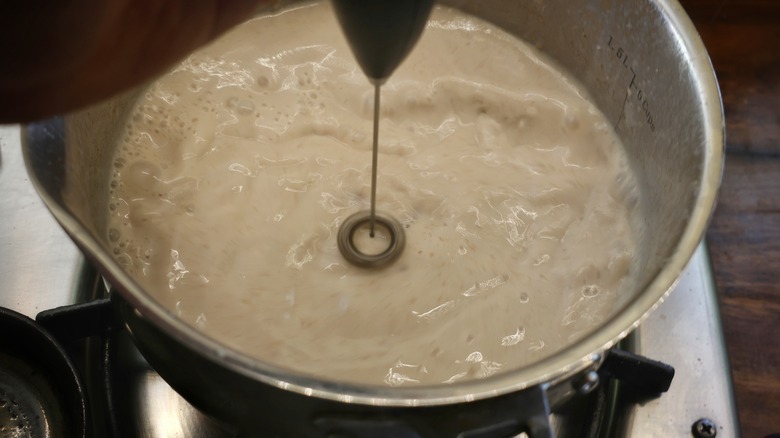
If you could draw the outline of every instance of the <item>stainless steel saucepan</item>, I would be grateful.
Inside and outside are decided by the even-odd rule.
[[[535,363],[478,380],[423,387],[368,387],[310,378],[257,361],[219,344],[163,308],[112,258],[105,221],[112,155],[137,93],[132,92],[80,112],[27,126],[23,133],[24,153],[29,172],[47,206],[80,248],[116,288],[121,298],[118,310],[141,351],[164,378],[189,401],[206,412],[235,424],[242,430],[265,436],[267,432],[285,436],[400,436],[453,436],[470,431],[500,437],[527,430],[531,436],[550,436],[546,415],[550,408],[575,392],[569,382],[588,370],[598,366],[605,351],[635,328],[671,289],[701,239],[714,206],[722,170],[724,142],[722,106],[714,73],[702,42],[680,5],[674,0],[450,0],[441,2],[478,16],[535,45],[579,79],[614,126],[624,145],[641,187],[640,205],[644,220],[637,263],[641,268],[641,287],[624,293],[602,324],[571,345]],[[290,7],[295,2],[281,1],[272,8]]]

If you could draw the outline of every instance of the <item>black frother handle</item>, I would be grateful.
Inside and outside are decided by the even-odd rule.
[[[407,56],[418,40],[424,28],[433,5],[433,0],[333,0],[332,3],[339,21],[354,55],[365,74],[375,82],[381,83],[385,81]]]

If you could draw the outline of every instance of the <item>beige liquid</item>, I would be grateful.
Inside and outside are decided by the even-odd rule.
[[[268,363],[335,380],[374,384],[440,383],[482,377],[536,361],[570,344],[603,322],[621,290],[630,288],[635,244],[629,224],[637,195],[619,142],[603,115],[588,102],[578,85],[550,65],[539,53],[494,27],[449,9],[436,9],[419,45],[383,88],[377,206],[403,223],[407,237],[406,250],[394,264],[380,271],[362,270],[343,261],[335,240],[340,223],[353,212],[368,209],[373,89],[357,67],[328,5],[306,7],[246,23],[188,59],[153,85],[138,103],[117,154],[111,193],[109,238],[119,259],[165,307],[217,340]]]

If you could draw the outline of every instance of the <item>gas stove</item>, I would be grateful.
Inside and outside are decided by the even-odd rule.
[[[622,345],[624,349],[673,366],[676,372],[669,390],[658,397],[638,399],[622,396],[618,385],[603,383],[600,390],[578,402],[578,407],[554,413],[551,421],[557,437],[715,437],[737,437],[739,433],[730,373],[722,331],[716,293],[706,246],[702,243],[680,278],[676,288]],[[41,311],[94,299],[105,292],[94,271],[44,207],[28,178],[21,155],[19,126],[0,127],[0,280],[0,305],[33,318]],[[83,373],[91,406],[93,427],[89,436],[156,437],[235,437],[230,427],[207,417],[193,408],[162,380],[135,349],[127,333],[119,330],[86,342],[71,352]],[[602,407],[593,410],[594,403]]]

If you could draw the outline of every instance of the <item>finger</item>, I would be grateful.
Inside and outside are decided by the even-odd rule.
[[[70,2],[52,2],[58,5],[48,10],[40,5],[21,3],[0,7],[0,39],[16,44],[17,49],[12,52],[8,68],[0,74],[0,122],[33,120],[72,110],[103,99],[158,75],[179,59],[244,19],[260,4],[269,0],[92,0],[75,0]],[[15,22],[3,28],[5,22]]]

